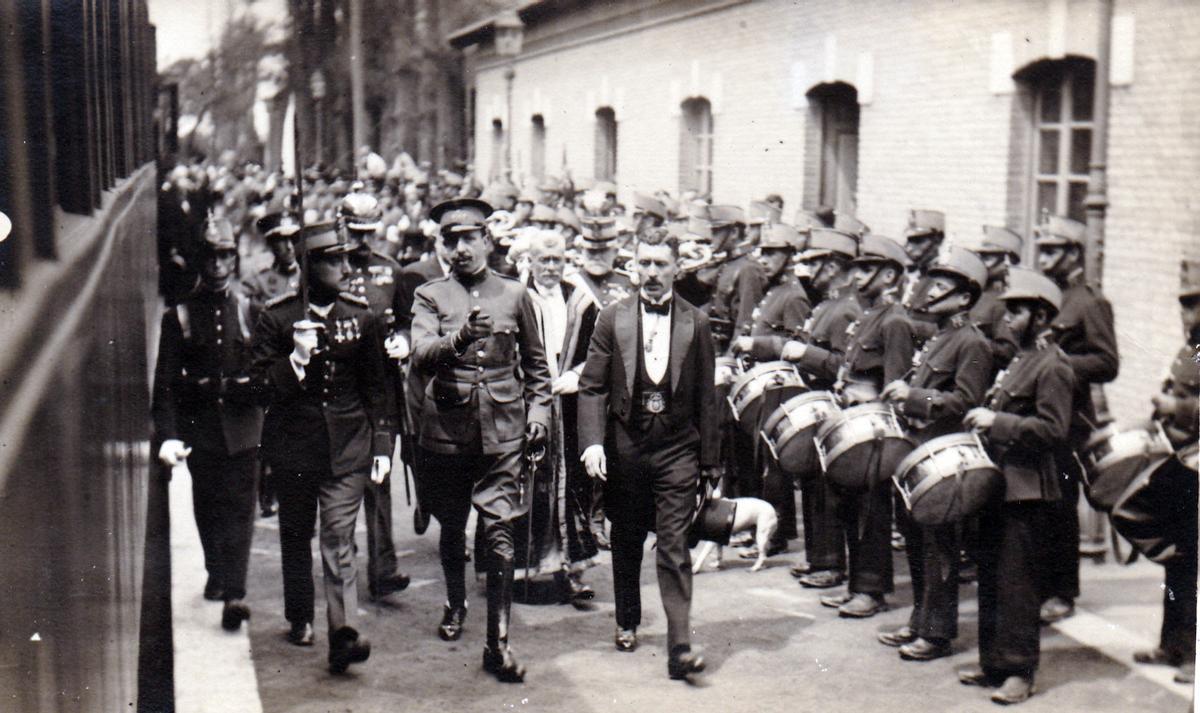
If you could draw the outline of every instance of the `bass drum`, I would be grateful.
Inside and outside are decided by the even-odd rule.
[[[825,475],[834,485],[851,490],[865,490],[891,478],[898,463],[912,452],[914,444],[904,433],[892,407],[879,403],[866,403],[846,409],[824,422],[818,430],[816,445],[819,460]]]
[[[742,430],[749,435],[755,435],[759,426],[765,403],[769,400],[777,404],[805,391],[806,387],[799,373],[793,365],[785,361],[774,361],[757,365],[747,370],[738,377],[731,388],[728,399],[735,419]]]
[[[819,465],[814,438],[821,424],[838,412],[839,408],[832,394],[826,391],[805,393],[795,396],[782,403],[767,419],[762,430],[762,436],[772,455],[783,471],[791,475],[801,475],[813,472]]]
[[[893,479],[913,520],[921,525],[936,526],[959,522],[977,511],[1004,488],[1003,475],[990,458],[978,436],[972,433],[961,433],[942,436],[920,445],[899,464]]]
[[[1157,422],[1154,426],[1119,430],[1112,424],[1096,431],[1086,443],[1081,454],[1085,481],[1085,495],[1094,508],[1103,512],[1111,512],[1117,502],[1138,475],[1161,464],[1172,456],[1173,448]]]
[[[1139,473],[1117,500],[1110,515],[1113,529],[1132,544],[1140,553],[1153,561],[1162,564],[1178,556],[1196,557],[1198,518],[1197,444],[1192,444],[1170,458]]]

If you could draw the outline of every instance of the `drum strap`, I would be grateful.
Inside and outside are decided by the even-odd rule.
[[[1109,531],[1114,557],[1117,562],[1127,566],[1136,562],[1139,556],[1139,552],[1136,547],[1130,546],[1128,557],[1123,552],[1122,538],[1110,522],[1109,527]]]

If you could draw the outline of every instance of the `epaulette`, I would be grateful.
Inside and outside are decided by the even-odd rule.
[[[287,291],[267,300],[264,304],[264,308],[272,308],[285,302],[294,297],[298,297],[298,293],[294,291]]]
[[[352,293],[343,291],[339,293],[339,297],[350,303],[369,309],[370,306],[368,300]]]

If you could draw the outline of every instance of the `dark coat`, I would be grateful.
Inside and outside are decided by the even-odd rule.
[[[1075,377],[1074,410],[1069,440],[1075,448],[1085,443],[1097,423],[1090,385],[1110,382],[1118,376],[1119,363],[1112,308],[1098,288],[1086,282],[1080,270],[1063,284],[1063,304],[1051,326],[1056,341],[1066,355]]]
[[[910,394],[900,407],[914,430],[914,436],[921,441],[962,430],[961,420],[968,410],[982,403],[992,376],[992,359],[990,346],[986,338],[963,312],[951,318],[947,324],[928,340],[914,361],[916,366],[909,380]]]
[[[877,393],[888,383],[905,377],[911,367],[914,348],[913,326],[903,307],[890,299],[866,310],[859,321],[850,327],[851,335],[846,348],[846,357],[844,367],[844,381],[857,382],[866,385]]]
[[[450,454],[501,454],[523,449],[527,422],[538,422],[549,428],[551,405],[550,373],[531,299],[522,283],[487,269],[477,278],[446,277],[426,283],[416,290],[413,307],[411,368],[426,382],[418,425],[421,446],[433,451]],[[478,306],[493,319],[493,336],[468,345],[463,353],[456,352],[453,337],[466,321],[471,309]]]
[[[201,293],[184,300],[163,313],[153,395],[152,412],[157,440],[177,439],[198,449],[232,456],[258,446],[263,426],[263,411],[258,404],[251,378],[250,319],[249,301],[231,289],[223,293]]]
[[[602,310],[597,321],[580,381],[579,400],[579,447],[581,451],[592,445],[604,445],[611,430],[610,417],[626,425],[630,424],[633,413],[633,392],[637,366],[638,345],[639,297],[633,295]],[[699,438],[699,463],[702,468],[719,464],[719,416],[714,383],[715,355],[708,318],[698,309],[677,295],[673,307],[669,369],[671,392],[666,418],[669,428],[693,428]]]
[[[307,318],[325,324],[323,352],[313,356],[300,382],[288,358],[293,349],[293,324],[305,317],[304,305],[297,295],[290,293],[268,303],[255,328],[253,344],[255,378],[264,388],[268,405],[264,451],[268,461],[277,469],[298,472],[330,472],[337,476],[371,467],[372,457],[391,455],[391,395],[385,380],[382,326],[363,299],[342,292],[323,319],[310,310]]]
[[[1071,407],[1074,378],[1065,354],[1055,345],[1051,344],[1019,352],[1007,369],[997,376],[987,407],[996,412],[995,421],[986,433],[990,453],[1003,472],[1005,480],[1005,501],[1012,502],[1035,500],[1057,500],[1062,497],[1058,482],[1059,469],[1054,453],[1066,438],[1071,418]]]

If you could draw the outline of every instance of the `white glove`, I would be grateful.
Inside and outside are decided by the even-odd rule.
[[[161,445],[158,455],[159,460],[165,465],[169,467],[173,467],[184,461],[191,452],[191,448],[185,446],[183,441],[176,439],[165,439]]]
[[[803,357],[807,350],[807,345],[802,342],[792,340],[786,342],[781,352],[781,359],[787,361],[800,361]]]
[[[598,478],[603,481],[606,481],[607,471],[607,463],[606,456],[603,445],[599,444],[594,444],[586,448],[581,456],[581,460],[588,475],[593,478]]]
[[[294,347],[291,356],[292,361],[302,367],[308,365],[319,344],[317,330],[324,327],[319,323],[304,319],[293,323],[293,339]]]
[[[725,365],[719,365],[715,368],[714,375],[714,382],[715,386],[721,386],[732,383],[735,379],[734,373],[732,369]]]
[[[394,334],[386,339],[384,343],[385,350],[390,358],[398,361],[402,361],[408,357],[410,353],[410,346],[407,339],[402,334]]]
[[[375,456],[373,461],[371,473],[370,477],[373,483],[380,484],[385,480],[391,469],[391,459],[387,456]]]
[[[569,394],[574,394],[578,392],[579,380],[579,373],[573,370],[568,370],[556,378],[552,384],[552,394],[556,395]]]

